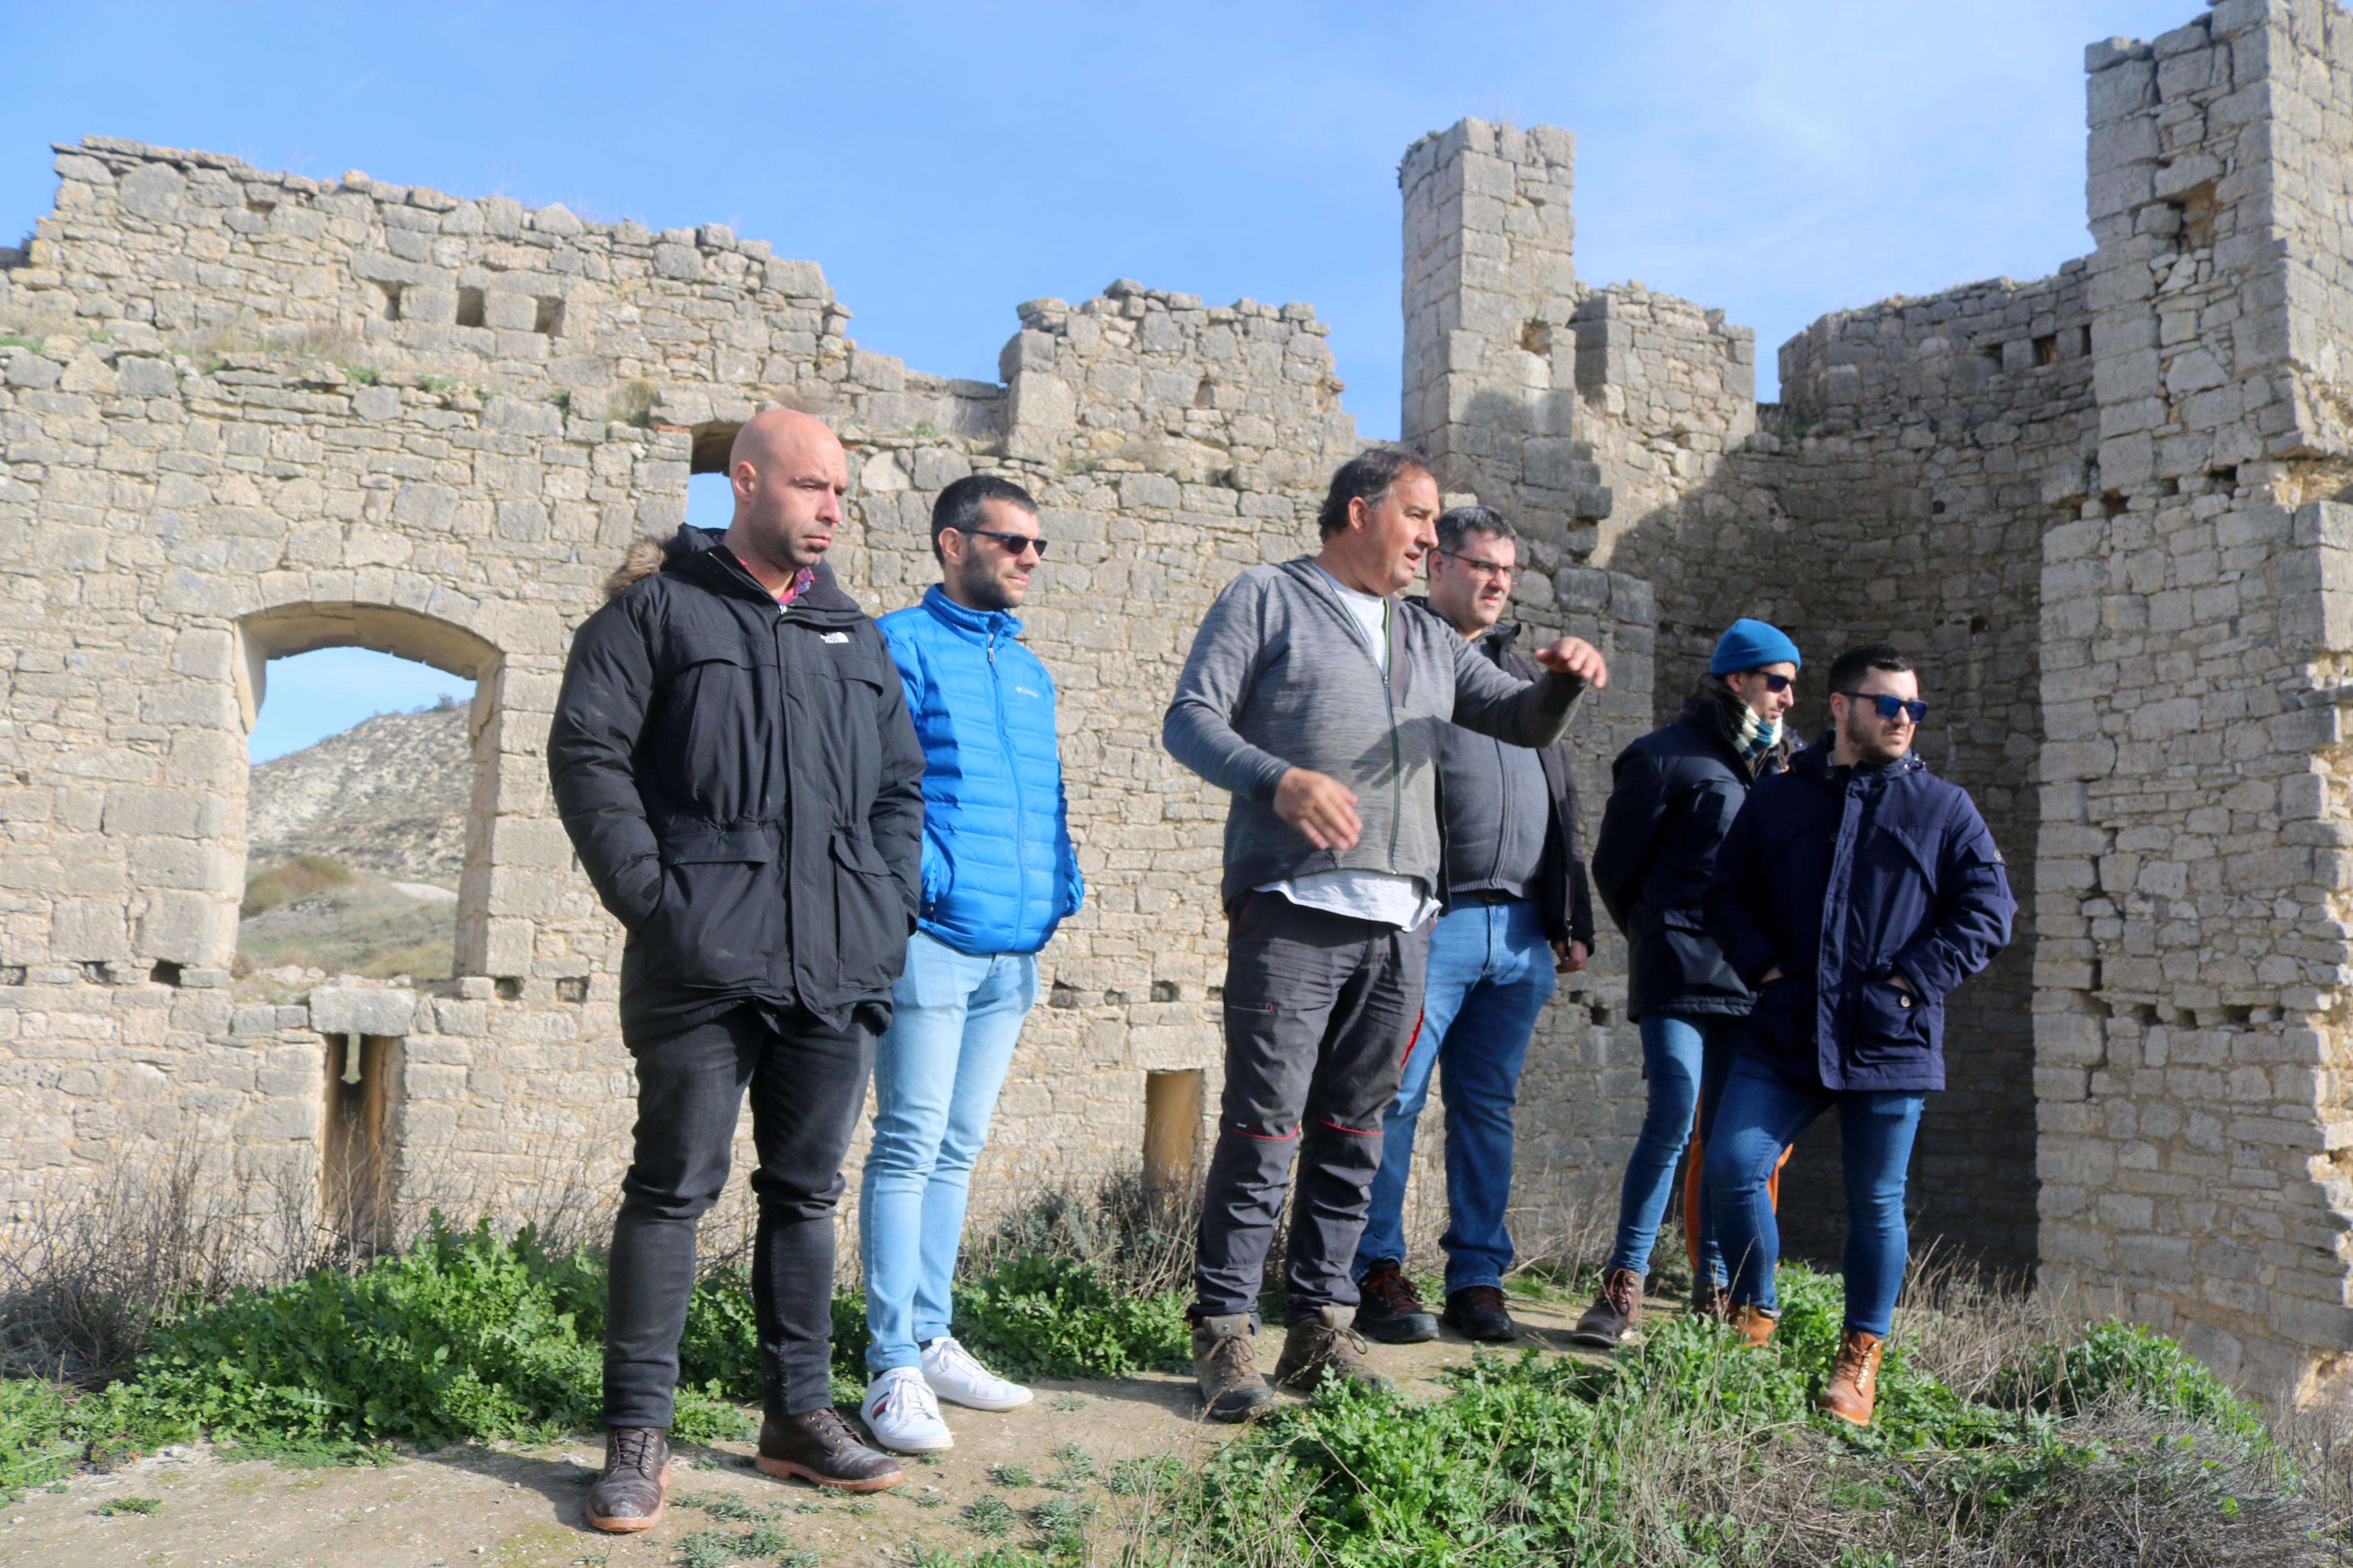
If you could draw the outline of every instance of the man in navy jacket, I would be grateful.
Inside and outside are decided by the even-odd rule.
[[[1763,1344],[1775,1326],[1778,1234],[1763,1187],[1780,1153],[1820,1113],[1835,1109],[1840,1118],[1850,1215],[1844,1335],[1819,1406],[1860,1426],[1870,1421],[1879,1358],[1906,1260],[1904,1178],[1926,1093],[1944,1088],[1942,1034],[1946,998],[2008,943],[2015,906],[2001,855],[1967,793],[1930,773],[1912,749],[1926,710],[1911,664],[1894,647],[1873,643],[1845,653],[1830,670],[1832,728],[1778,775],[1757,784],[1721,848],[1704,907],[1706,924],[1736,973],[1757,994],[1748,1034],[1719,1106],[1704,1172],[1719,1244],[1735,1268],[1730,1293],[1737,1324],[1751,1343]]]
[[[934,507],[934,543],[943,577],[919,605],[880,619],[924,755],[921,908],[876,1058],[874,1135],[862,1176],[860,1234],[866,1277],[870,1384],[861,1412],[879,1443],[905,1453],[945,1449],[954,1442],[936,1401],[1005,1411],[1029,1401],[1031,1391],[993,1374],[950,1336],[951,1290],[971,1177],[1023,1022],[1037,996],[1037,953],[1083,899],[1059,763],[1053,685],[1041,661],[1022,644],[1014,615],[1046,548],[1033,500],[1007,479],[973,475],[948,485]]]

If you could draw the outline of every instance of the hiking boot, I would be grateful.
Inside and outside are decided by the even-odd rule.
[[[1254,1337],[1249,1313],[1197,1317],[1192,1334],[1194,1366],[1206,1415],[1217,1421],[1236,1422],[1250,1417],[1274,1398],[1273,1391],[1257,1370],[1254,1356]]]
[[[1363,1336],[1343,1321],[1340,1308],[1323,1307],[1313,1317],[1289,1324],[1273,1381],[1303,1392],[1314,1392],[1328,1373],[1378,1391],[1392,1386],[1366,1359],[1368,1347]]]
[[[1600,1350],[1615,1350],[1632,1331],[1639,1320],[1642,1299],[1643,1276],[1632,1269],[1614,1268],[1608,1271],[1596,1300],[1567,1337],[1570,1345]]]
[[[1516,1339],[1521,1331],[1506,1310],[1504,1293],[1495,1286],[1472,1286],[1448,1293],[1441,1321],[1466,1337],[1478,1342],[1501,1342]]]
[[[1733,1310],[1726,1286],[1712,1279],[1694,1283],[1689,1300],[1687,1310],[1692,1315],[1709,1318],[1720,1322],[1730,1322]]]
[[[1439,1331],[1438,1318],[1427,1310],[1414,1285],[1394,1261],[1380,1262],[1359,1281],[1360,1302],[1355,1312],[1354,1330],[1366,1338],[1387,1343],[1401,1344],[1421,1342],[1435,1339]]]
[[[1778,1317],[1753,1304],[1735,1307],[1728,1321],[1729,1324],[1739,1336],[1744,1348],[1763,1348],[1770,1342],[1778,1324]]]
[[[819,1486],[852,1492],[874,1491],[899,1484],[905,1479],[897,1460],[861,1443],[846,1419],[831,1405],[780,1418],[771,1415],[764,1420],[755,1462],[758,1472],[776,1478],[800,1478]]]
[[[1875,1404],[1875,1388],[1882,1355],[1883,1337],[1862,1331],[1848,1328],[1835,1357],[1831,1374],[1815,1404],[1818,1409],[1857,1426],[1869,1426]]]
[[[605,1467],[589,1491],[586,1507],[586,1521],[597,1530],[613,1532],[636,1532],[653,1527],[663,1516],[670,1466],[665,1428],[614,1427],[608,1429]]]

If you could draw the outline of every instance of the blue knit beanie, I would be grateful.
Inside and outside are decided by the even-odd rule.
[[[1793,640],[1777,627],[1758,620],[1745,617],[1736,620],[1719,639],[1707,668],[1710,675],[1720,676],[1750,670],[1778,662],[1802,665],[1800,651]]]

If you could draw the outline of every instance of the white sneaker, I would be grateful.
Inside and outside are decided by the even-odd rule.
[[[1012,1410],[1032,1400],[1032,1390],[993,1374],[950,1336],[942,1336],[921,1348],[921,1371],[924,1381],[939,1397],[966,1407],[990,1411]]]
[[[954,1436],[943,1419],[936,1398],[921,1370],[902,1367],[887,1370],[870,1382],[860,1413],[879,1444],[885,1448],[904,1453],[935,1452],[954,1447]]]

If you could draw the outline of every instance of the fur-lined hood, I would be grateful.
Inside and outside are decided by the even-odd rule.
[[[647,535],[632,541],[622,562],[606,581],[605,589],[607,599],[617,597],[635,583],[659,571],[666,557],[666,541],[659,536]]]

